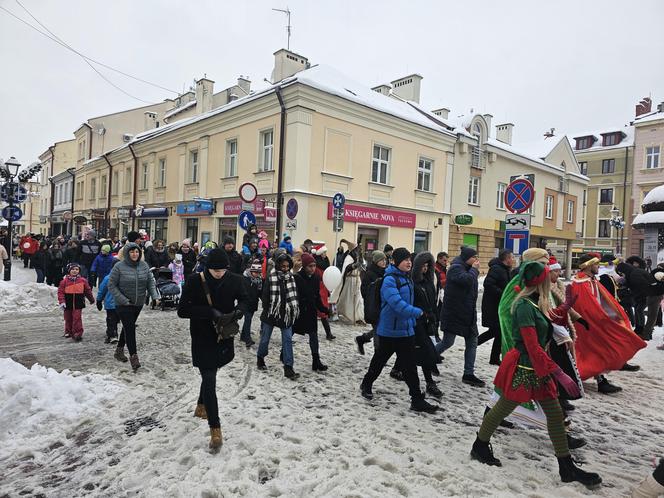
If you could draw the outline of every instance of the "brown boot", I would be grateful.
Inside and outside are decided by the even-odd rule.
[[[206,405],[198,403],[200,404],[197,404],[194,412],[194,416],[202,419],[207,420],[207,415],[205,406]]]
[[[210,438],[209,448],[214,450],[218,450],[222,446],[223,442],[222,437],[222,433],[220,428],[210,428],[211,440]]]
[[[129,359],[131,366],[134,371],[141,367],[137,354],[132,354]]]
[[[114,354],[114,358],[119,361],[123,362],[127,362],[129,360],[128,359],[124,353],[124,347],[116,347],[115,353]]]

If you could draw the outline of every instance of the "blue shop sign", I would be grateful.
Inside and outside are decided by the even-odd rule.
[[[197,200],[177,204],[176,213],[179,216],[195,216],[208,215],[212,214],[213,208],[212,201],[206,200]]]

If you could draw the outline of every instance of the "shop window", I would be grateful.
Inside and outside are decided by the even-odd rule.
[[[190,218],[186,220],[185,227],[185,238],[191,239],[192,244],[198,241],[198,218]]]
[[[149,219],[142,219],[138,218],[137,223],[138,230],[145,230],[148,235],[149,235],[152,241],[156,238],[151,235],[153,235],[151,229],[151,220]]]
[[[155,219],[154,222],[154,239],[164,240],[167,244],[168,239],[167,238],[167,229],[168,219]]]
[[[420,231],[415,231],[414,250],[415,253],[426,252],[424,251],[429,251],[430,245],[429,246],[430,240],[430,232]]]

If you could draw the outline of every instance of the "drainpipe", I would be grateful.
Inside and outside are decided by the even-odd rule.
[[[75,167],[73,168],[69,168],[65,171],[71,175],[72,179],[71,198],[70,197],[71,209],[72,219],[67,222],[67,228],[66,230],[68,235],[73,236],[73,214],[74,210],[75,188]]]
[[[137,202],[137,191],[136,187],[137,183],[138,167],[138,159],[131,144],[128,144],[129,149],[134,159],[134,181],[132,189],[133,209],[135,209]],[[135,212],[133,217],[132,215],[132,230],[135,230],[136,219]]]
[[[623,220],[629,220],[626,210],[627,190],[627,179],[628,157],[629,147],[625,147],[625,163],[624,167],[623,190],[623,204],[622,206]],[[621,253],[625,254],[624,241],[624,227],[620,234],[620,243]]]
[[[89,125],[88,124],[89,130],[89,149],[88,160],[92,158],[92,144],[93,134],[92,127]]]
[[[113,167],[110,161],[107,156],[107,154],[103,154],[102,156],[106,161],[109,167],[109,171],[108,176],[109,178],[108,183],[107,202],[107,206],[105,215],[106,235],[109,236],[110,232],[110,219],[111,197],[112,186],[113,176],[112,178]]]
[[[279,151],[278,166],[277,191],[276,220],[276,232],[275,234],[278,239],[281,239],[283,192],[283,176],[285,153],[286,114],[286,109],[281,91],[281,86],[276,86],[276,95],[281,109],[280,114],[280,130]]]
[[[51,174],[48,178],[50,185],[49,222],[50,227],[51,225],[51,233],[52,231],[52,227],[51,218],[54,208],[54,200],[55,186],[54,182],[52,178],[52,174],[54,169],[54,161],[55,145],[48,148],[51,152]]]

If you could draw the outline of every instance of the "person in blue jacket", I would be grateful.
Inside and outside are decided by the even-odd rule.
[[[420,308],[413,306],[414,288],[410,275],[412,265],[410,252],[404,247],[395,249],[392,255],[392,263],[386,270],[383,278],[380,292],[381,298],[381,310],[376,331],[378,342],[368,370],[360,386],[362,396],[369,400],[373,399],[372,386],[390,358],[395,352],[411,397],[411,410],[421,412],[433,413],[438,410],[438,406],[428,404],[420,388],[416,366],[415,337],[414,331],[416,320],[423,312]]]
[[[109,274],[113,266],[115,259],[111,253],[112,247],[108,244],[103,244],[99,253],[95,258],[90,269],[90,274],[97,276],[93,281],[100,282]]]
[[[285,249],[287,253],[291,256],[293,255],[293,247],[290,236],[286,234],[285,233],[282,241],[279,245],[279,247]]]
[[[106,337],[104,342],[107,344],[112,343],[118,343],[118,338],[117,327],[120,322],[119,314],[117,314],[115,302],[113,296],[108,290],[108,284],[110,272],[110,268],[108,273],[101,281],[98,291],[96,305],[98,310],[102,312],[102,301],[103,303],[103,307],[106,311]],[[112,266],[119,261],[114,258]]]

